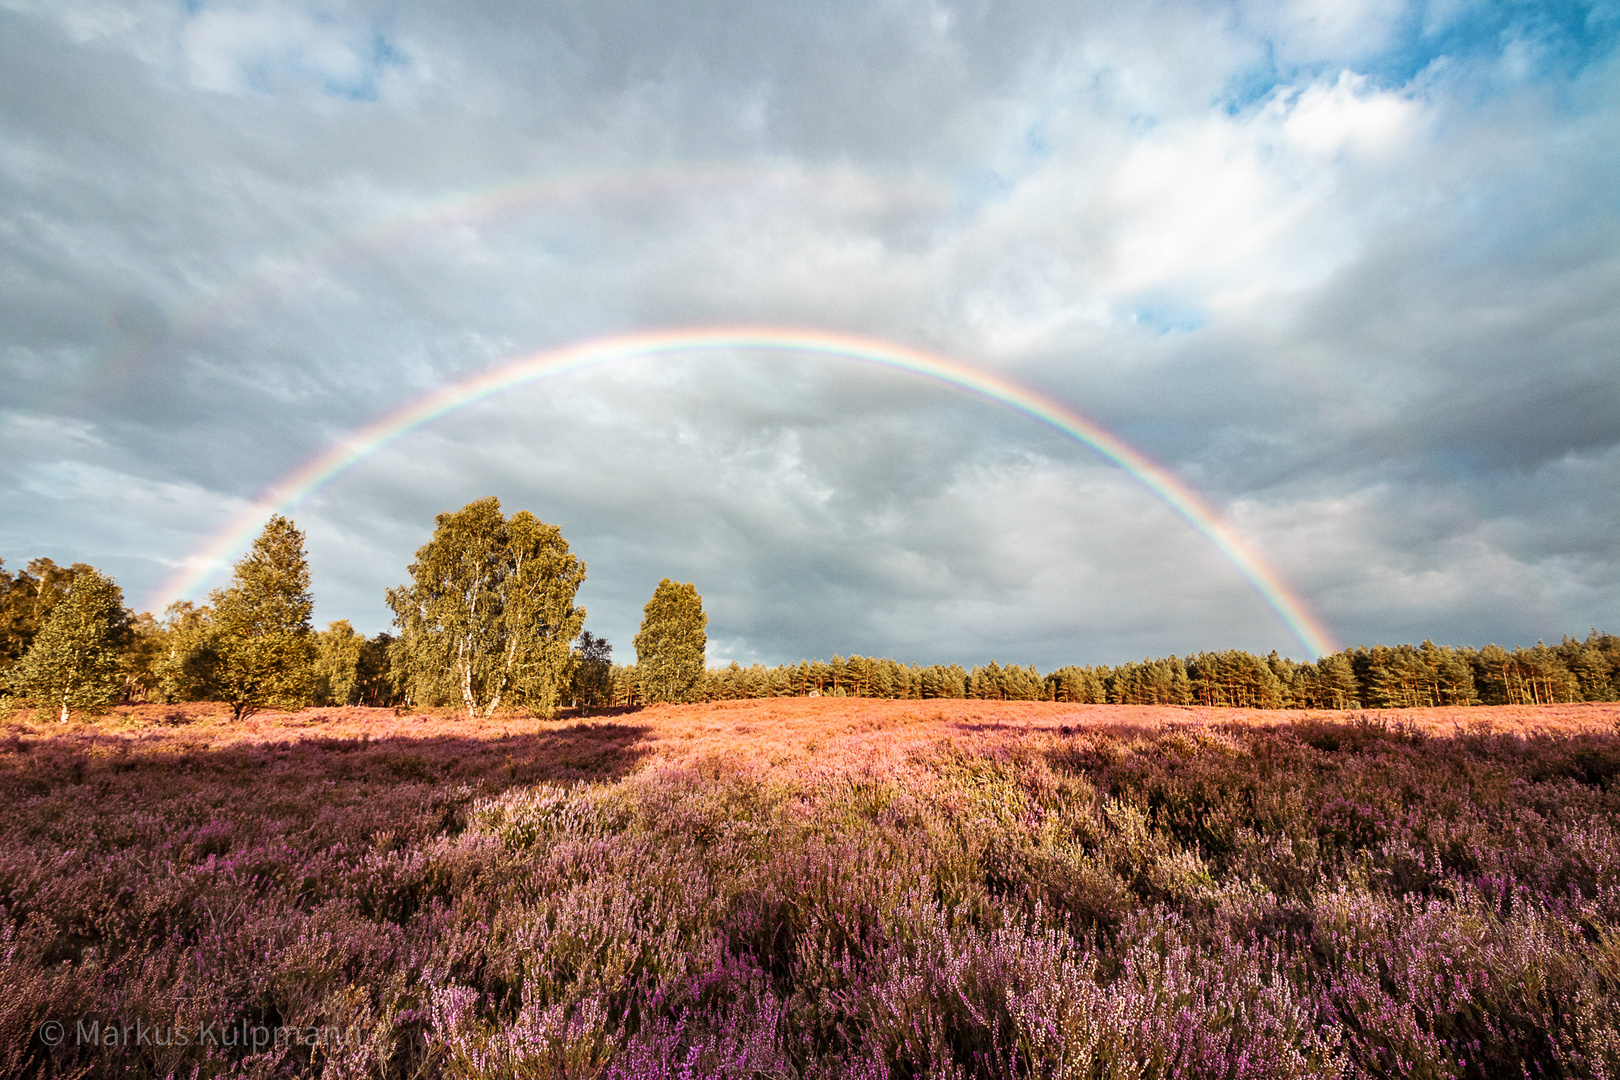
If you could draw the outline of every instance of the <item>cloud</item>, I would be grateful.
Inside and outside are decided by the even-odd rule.
[[[1620,587],[1612,536],[1620,245],[1617,23],[1597,8],[1542,13],[1528,6],[1246,3],[1230,6],[648,4],[100,3],[0,4],[0,482],[5,557],[103,560],[133,598],[147,595],[236,510],[347,432],[437,387],[534,349],[635,329],[750,321],[861,333],[929,348],[1021,381],[1087,413],[1204,491],[1349,640],[1533,641],[1602,622]],[[593,570],[583,598],[624,654],[650,587],[665,575],[699,582],[722,658],[782,660],[835,651],[1052,664],[1231,646],[1301,652],[1288,629],[1232,568],[1144,489],[1048,429],[952,393],[823,361],[728,353],[676,362],[641,360],[512,392],[401,440],[294,509],[308,531],[321,616],[382,629],[381,588],[397,582],[436,514],[488,493],[558,523]]]

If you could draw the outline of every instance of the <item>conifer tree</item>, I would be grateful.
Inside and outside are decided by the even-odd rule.
[[[127,635],[129,614],[123,608],[121,591],[111,578],[90,567],[81,567],[76,572],[35,635],[26,656],[14,674],[14,682],[29,695],[59,711],[59,720],[65,723],[73,709],[99,714],[122,696],[123,680],[120,650]]]
[[[645,607],[641,629],[634,639],[642,696],[650,703],[691,701],[704,690],[707,616],[702,609],[701,598],[692,583],[678,583],[664,578]]]
[[[313,606],[302,532],[285,516],[273,516],[248,553],[237,563],[230,587],[212,592],[212,644],[218,658],[213,671],[214,695],[231,706],[236,720],[267,707],[294,709],[308,704],[314,689],[314,667],[317,651],[310,623]]]
[[[1610,663],[1596,642],[1597,633],[1595,628],[1586,643],[1567,637],[1559,650],[1569,671],[1575,676],[1581,688],[1583,701],[1612,701],[1616,697],[1611,681],[1612,675]]]
[[[460,701],[472,716],[490,716],[510,694],[538,714],[552,716],[579,660],[571,649],[587,614],[572,601],[586,574],[585,564],[572,554],[559,529],[522,510],[505,519],[498,499],[490,497],[471,502],[459,511],[437,515],[434,537],[418,551],[409,569],[413,583],[388,590],[387,599],[402,634],[392,654],[411,700],[426,705]]]
[[[602,707],[610,704],[612,695],[612,646],[608,641],[586,630],[581,633],[576,650],[578,658],[578,664],[573,681],[573,696],[577,705],[588,707]]]
[[[1349,656],[1342,651],[1320,659],[1316,665],[1318,684],[1318,707],[1343,710],[1361,707],[1359,684]]]

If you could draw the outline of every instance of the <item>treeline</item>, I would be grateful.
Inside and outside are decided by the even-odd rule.
[[[525,511],[504,515],[496,498],[485,498],[436,517],[434,534],[407,569],[411,581],[386,591],[398,634],[359,635],[344,619],[316,632],[302,532],[286,517],[275,515],[236,565],[229,585],[211,592],[205,605],[177,601],[158,618],[128,610],[116,582],[92,566],[37,559],[17,573],[0,568],[0,713],[21,697],[66,719],[75,711],[96,714],[116,703],[210,701],[228,703],[237,719],[264,708],[297,709],[308,705],[463,706],[472,715],[490,716],[497,708],[516,708],[547,717],[570,702],[604,697],[612,646],[582,629],[586,611],[572,602],[587,570],[556,529]],[[705,616],[694,586],[664,579],[648,602],[636,643],[639,696],[648,701],[688,701],[697,698],[704,680]]]
[[[286,518],[273,518],[249,555],[238,563],[230,586],[212,592],[208,606],[176,602],[159,618],[124,608],[121,590],[110,577],[83,563],[61,568],[49,559],[36,559],[14,574],[0,566],[0,698],[25,697],[56,710],[64,721],[72,710],[97,713],[113,703],[224,701],[238,717],[267,706],[283,707],[393,699],[389,636],[365,639],[341,620],[319,634],[308,627],[312,604],[301,534]]]
[[[1480,649],[1443,647],[1433,644],[1361,647],[1345,650],[1309,664],[1272,654],[1264,657],[1234,650],[1132,662],[1116,666],[1066,666],[1042,675],[1035,667],[991,663],[966,669],[958,665],[910,665],[890,659],[854,655],[771,667],[731,665],[707,670],[701,699],[711,701],[794,696],[838,696],[910,699],[950,698],[1053,701],[1090,704],[1195,705],[1265,709],[1340,709],[1559,703],[1620,700],[1620,638],[1593,630],[1584,641],[1566,637],[1561,644],[1508,650],[1491,644]],[[599,691],[581,704],[622,706],[641,703],[636,666],[615,664],[598,677]]]
[[[172,605],[161,618],[123,608],[121,590],[111,585],[117,606],[106,640],[118,679],[118,700],[128,703],[204,700],[218,693],[219,629],[213,608],[183,602]],[[57,607],[69,597],[74,580],[92,581],[100,572],[82,562],[63,568],[47,558],[38,558],[13,574],[0,559],[0,695],[19,696],[26,693],[21,663]],[[369,639],[357,634],[346,620],[312,635],[317,654],[317,679],[311,690],[312,703],[392,703],[387,655],[393,637],[385,633]]]
[[[955,698],[1286,709],[1339,709],[1558,703],[1620,700],[1620,638],[1593,630],[1586,639],[1517,649],[1398,645],[1351,648],[1311,663],[1233,650],[1106,666],[1066,666],[1044,674],[1031,665],[917,665],[857,655],[774,666],[702,668],[705,615],[694,587],[664,580],[648,604],[633,664],[613,664],[611,644],[581,629],[585,612],[571,603],[585,570],[552,528],[520,512],[507,520],[494,500],[480,500],[456,513],[440,515],[434,537],[410,568],[414,583],[389,592],[400,634],[361,635],[342,619],[314,632],[301,535],[287,519],[274,518],[232,580],[204,606],[176,602],[159,617],[126,609],[116,583],[91,566],[36,559],[14,574],[0,565],[0,701],[25,696],[60,712],[95,711],[113,703],[225,701],[239,716],[259,708],[313,705],[420,706],[460,704],[485,713],[502,704],[548,714],[558,706],[619,707],[655,702],[817,696],[911,699]],[[442,587],[470,567],[483,576]]]

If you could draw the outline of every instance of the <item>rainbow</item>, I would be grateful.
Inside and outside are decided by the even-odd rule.
[[[234,554],[246,548],[269,515],[283,511],[380,448],[463,406],[538,379],[630,357],[736,349],[828,355],[912,374],[967,391],[1030,415],[1088,446],[1127,471],[1203,534],[1247,579],[1313,655],[1320,657],[1336,651],[1329,631],[1255,549],[1226,523],[1199,495],[1168,471],[1117,437],[1064,406],[1004,378],[931,353],[864,337],[819,331],[765,327],[718,327],[646,332],[607,337],[524,355],[460,382],[441,387],[353,433],[280,480],[206,542],[161,589],[152,604],[155,611],[194,594]]]

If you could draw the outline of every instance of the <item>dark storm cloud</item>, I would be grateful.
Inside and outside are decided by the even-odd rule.
[[[794,324],[899,340],[1003,372],[1088,413],[1202,489],[1351,642],[1421,637],[1518,644],[1608,621],[1620,596],[1617,526],[1620,307],[1616,23],[1597,8],[1542,20],[1521,6],[1282,3],[1134,9],[1066,4],[579,4],[11,3],[0,12],[0,555],[97,561],[141,599],[265,487],[357,427],[439,386],[531,350],[624,330],[731,322]],[[582,600],[624,652],[650,587],[665,574],[699,582],[719,656],[776,660],[851,650],[920,659],[1109,660],[1227,646],[1302,651],[1275,611],[1184,521],[1090,451],[1029,419],[954,391],[837,362],[730,354],[632,362],[511,392],[392,444],[295,508],[309,535],[321,616],[383,628],[382,598],[440,512],[490,492],[557,522],[592,567]]]

